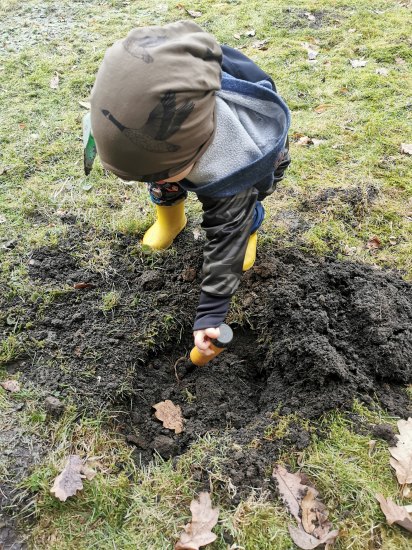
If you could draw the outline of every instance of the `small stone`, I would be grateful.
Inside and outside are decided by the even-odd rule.
[[[63,402],[62,402],[57,398],[53,396],[49,396],[45,399],[44,406],[48,413],[52,416],[58,417],[59,416],[64,412],[65,406]]]

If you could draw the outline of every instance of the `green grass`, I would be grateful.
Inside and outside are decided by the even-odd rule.
[[[276,242],[281,246],[299,246],[318,254],[336,254],[339,258],[399,269],[406,279],[412,280],[412,172],[410,157],[400,154],[400,142],[412,143],[410,93],[412,86],[410,35],[412,16],[405,5],[387,0],[256,1],[230,0],[215,2],[203,0],[185,6],[204,14],[196,20],[222,42],[241,48],[275,78],[279,91],[292,109],[291,147],[292,165],[278,192],[266,201],[267,215],[259,243]],[[69,229],[63,218],[68,212],[102,236],[88,239],[79,259],[82,267],[103,274],[110,266],[111,248],[119,233],[136,238],[136,254],[142,251],[138,240],[154,218],[144,185],[124,182],[104,172],[98,161],[90,177],[84,177],[82,165],[81,121],[85,111],[78,103],[87,99],[105,49],[135,25],[158,24],[190,17],[173,1],[159,3],[111,1],[69,2],[0,0],[0,14],[7,37],[1,37],[6,46],[0,57],[0,100],[2,107],[0,174],[0,299],[15,300],[22,309],[37,301],[46,304],[68,288],[49,288],[28,278],[29,251],[42,246],[57,247]],[[250,550],[286,550],[293,547],[287,533],[288,516],[280,502],[257,494],[231,508],[226,494],[233,489],[220,468],[231,452],[230,441],[208,437],[201,439],[175,465],[159,460],[145,470],[136,467],[130,450],[105,412],[97,418],[80,417],[71,406],[60,421],[46,419],[37,393],[9,395],[0,388],[0,431],[13,428],[19,436],[41,440],[46,453],[42,461],[21,484],[25,491],[37,495],[35,519],[31,527],[31,547],[41,549],[143,548],[154,549],[170,548],[189,517],[189,502],[201,487],[193,475],[193,465],[207,469],[214,483],[213,500],[222,507],[214,549],[227,549],[232,543]],[[410,540],[399,527],[387,528],[373,494],[377,491],[396,498],[399,492],[388,464],[388,451],[381,441],[369,457],[368,436],[358,435],[345,416],[334,414],[323,421],[328,436],[316,438],[304,453],[284,455],[284,462],[306,473],[318,488],[341,535],[336,548],[402,550],[410,547]],[[83,457],[96,457],[98,476],[75,498],[60,504],[48,494],[50,485],[69,452],[77,452]],[[0,364],[15,360],[24,349],[24,326],[17,325],[12,335],[0,343]],[[266,436],[273,440],[287,433],[291,418],[276,418]],[[111,293],[102,296],[101,307],[109,315],[122,297]],[[298,134],[324,140],[318,148],[297,146]],[[356,405],[356,412],[369,422],[394,421],[379,413],[375,416]],[[231,316],[237,323],[249,322],[235,298]],[[192,196],[187,203],[190,218],[199,221],[200,205]],[[308,63],[305,41],[320,50],[316,63]],[[0,475],[7,476],[11,468],[6,455],[0,457]],[[376,234],[383,245],[372,253],[365,245]],[[364,58],[369,62],[363,69],[352,69],[348,60]],[[359,190],[360,202],[352,205],[343,191]],[[341,190],[325,202],[318,199],[329,189]],[[265,52],[253,47],[255,40],[268,39]],[[50,78],[59,73],[59,89],[50,89]],[[24,415],[13,412],[17,402],[25,401]],[[366,200],[371,185],[378,191],[375,200]],[[314,109],[323,103],[330,106],[320,115]],[[389,69],[387,77],[376,74],[377,67]],[[161,329],[167,333],[171,321],[166,316]],[[12,240],[14,248],[2,249],[1,244]],[[255,28],[255,38],[241,34]],[[148,254],[147,265],[157,261],[155,256]],[[304,12],[316,15],[312,23]],[[160,329],[153,326],[153,341]]]

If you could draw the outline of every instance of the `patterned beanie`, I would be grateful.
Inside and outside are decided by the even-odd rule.
[[[167,25],[132,29],[126,38],[118,41],[106,52],[91,94],[91,125],[99,156],[104,167],[125,180],[154,181],[166,179],[181,172],[201,156],[213,138],[215,127],[215,91],[220,90],[222,51],[213,36],[205,32],[193,21],[181,21]]]

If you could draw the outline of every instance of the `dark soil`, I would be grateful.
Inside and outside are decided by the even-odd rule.
[[[27,354],[9,365],[10,372],[21,371],[26,379],[41,385],[43,390],[63,400],[70,398],[89,410],[114,403],[128,412],[122,428],[128,441],[136,447],[137,459],[147,462],[155,451],[166,458],[183,453],[190,443],[207,432],[229,433],[237,449],[230,458],[227,468],[233,483],[244,488],[263,485],[270,465],[282,447],[304,448],[311,440],[305,419],[315,419],[325,412],[334,409],[350,410],[354,397],[372,406],[376,400],[390,413],[404,418],[411,413],[405,386],[412,382],[412,287],[395,274],[352,263],[310,257],[295,249],[278,249],[270,247],[260,250],[256,266],[245,275],[231,317],[235,335],[232,347],[203,369],[192,366],[187,358],[192,344],[191,327],[199,292],[202,246],[188,230],[176,242],[175,253],[144,256],[137,249],[135,239],[119,237],[113,241],[110,267],[102,274],[82,268],[82,257],[96,236],[93,231],[75,223],[69,229],[70,237],[57,247],[34,250],[27,262],[32,284],[55,298],[50,304],[43,297],[22,306],[20,300],[2,305],[21,328]],[[177,436],[154,418],[152,405],[166,398],[181,406],[185,420],[185,431]],[[120,293],[119,303],[110,311],[102,311],[103,295],[113,289]],[[281,417],[290,414],[286,431],[278,431]],[[73,284],[88,283],[87,288],[74,290]],[[247,319],[241,327],[235,319]],[[4,331],[12,330],[4,320]]]

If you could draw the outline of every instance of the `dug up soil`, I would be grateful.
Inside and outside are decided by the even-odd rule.
[[[166,459],[182,454],[195,439],[209,432],[229,435],[235,447],[226,468],[231,482],[244,490],[264,485],[270,467],[282,447],[302,449],[310,442],[310,432],[306,419],[312,420],[332,409],[350,409],[355,398],[371,406],[376,400],[390,413],[406,418],[411,412],[405,385],[412,383],[412,286],[393,273],[334,259],[317,259],[293,248],[281,249],[267,245],[260,250],[255,267],[245,274],[233,304],[229,318],[235,334],[232,346],[204,368],[194,367],[187,358],[192,344],[191,327],[197,303],[201,278],[202,242],[189,230],[178,238],[173,252],[144,256],[133,238],[119,236],[113,242],[109,264],[102,271],[85,267],[91,244],[97,238],[94,231],[71,219],[67,238],[55,247],[36,249],[26,260],[31,284],[55,295],[50,303],[41,296],[23,307],[18,299],[2,304],[6,313],[3,329],[5,334],[12,329],[5,320],[12,318],[21,327],[26,353],[7,366],[10,374],[17,373],[63,401],[73,400],[90,411],[103,406],[123,410],[122,428],[128,442],[135,447],[137,461],[148,462],[157,452]],[[184,419],[184,431],[177,435],[155,419],[153,405],[167,398],[181,407]],[[114,291],[115,301],[109,305],[107,295]],[[281,429],[286,415],[287,429]]]

